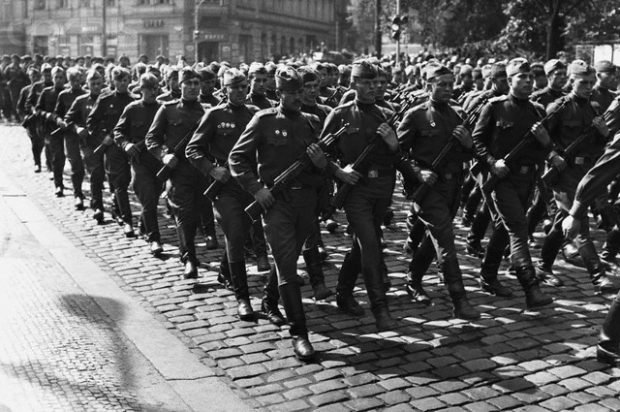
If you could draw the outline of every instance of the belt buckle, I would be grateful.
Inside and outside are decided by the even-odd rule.
[[[378,178],[379,174],[377,169],[369,169],[367,177],[370,178]]]
[[[585,158],[580,156],[581,157],[575,157],[574,163],[577,165],[583,165],[585,162]]]
[[[530,167],[528,166],[521,166],[520,171],[521,174],[527,174],[529,171]]]

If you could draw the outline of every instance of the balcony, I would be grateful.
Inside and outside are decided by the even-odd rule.
[[[229,0],[197,0],[197,6],[199,10],[198,14],[200,18],[219,17],[227,15],[229,10]]]

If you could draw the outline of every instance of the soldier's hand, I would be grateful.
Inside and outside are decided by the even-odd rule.
[[[503,178],[509,174],[510,170],[503,159],[499,159],[493,164],[492,169],[492,173],[499,177],[499,178]]]
[[[271,193],[267,188],[261,188],[259,191],[254,194],[254,196],[257,202],[266,210],[272,206],[275,202],[275,199]]]
[[[102,140],[102,144],[108,146],[112,145],[114,142],[111,136],[109,135],[105,135],[104,139]]]
[[[468,149],[470,149],[473,145],[473,141],[471,137],[470,133],[464,126],[460,125],[458,125],[453,131],[453,135],[459,142],[462,146]]]
[[[361,177],[361,174],[353,169],[352,165],[348,165],[342,169],[338,169],[335,174],[336,177],[344,183],[354,185],[358,182]]]
[[[125,152],[126,152],[128,156],[133,157],[137,156],[140,152],[139,148],[135,144],[129,143],[125,145]]]
[[[561,156],[557,154],[555,154],[555,155],[551,157],[550,162],[552,166],[556,169],[561,172],[565,169],[567,165],[565,159]]]
[[[77,133],[80,138],[85,138],[88,134],[87,129],[83,127],[77,127],[76,129]]]
[[[327,165],[327,160],[322,150],[319,145],[315,143],[312,143],[307,147],[306,152],[314,166],[320,169],[324,169]]]
[[[545,147],[549,146],[551,143],[551,139],[546,129],[542,123],[543,122],[537,122],[532,126],[531,131],[540,144]]]
[[[216,180],[222,183],[226,183],[230,178],[231,177],[230,173],[228,169],[224,167],[215,167],[210,170],[209,175],[215,179]]]
[[[562,221],[562,230],[564,235],[566,239],[573,239],[580,230],[581,221],[573,216],[569,215]]]
[[[605,121],[602,116],[598,116],[593,119],[592,123],[593,125],[602,136],[606,137],[609,135],[610,131]]]
[[[178,160],[174,154],[167,154],[163,156],[162,161],[165,165],[172,169],[173,169],[177,166]]]
[[[398,147],[399,143],[395,133],[393,129],[386,123],[382,123],[377,129],[377,134],[379,134],[385,143],[393,150]]]
[[[57,126],[61,128],[65,128],[67,127],[67,123],[61,118],[59,117],[56,121]]]
[[[438,177],[437,174],[430,170],[424,169],[420,169],[419,173],[417,175],[419,180],[423,183],[429,186],[433,186],[437,181]]]

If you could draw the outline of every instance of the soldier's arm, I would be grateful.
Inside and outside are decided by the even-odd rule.
[[[20,116],[24,116],[26,112],[26,108],[25,107],[28,89],[28,86],[25,86],[20,92],[16,107],[17,111]]]
[[[167,119],[165,111],[165,106],[161,106],[158,110],[148,131],[145,137],[145,146],[149,152],[159,159],[162,154],[162,147],[164,143],[165,132],[167,124]]]
[[[229,167],[231,174],[235,179],[245,190],[254,195],[263,187],[258,178],[255,172],[256,166],[257,148],[261,134],[260,129],[260,117],[255,115],[248,124],[231,151],[228,159]]]
[[[475,153],[478,158],[486,162],[489,166],[493,166],[496,160],[490,152],[489,147],[491,139],[493,123],[493,109],[490,103],[484,106],[472,134],[475,149]]]
[[[47,93],[46,92],[44,89],[40,94],[36,103],[35,108],[35,109],[39,111],[43,111],[44,105],[46,98]]]
[[[36,104],[36,96],[35,85],[33,85],[30,89],[28,93],[28,95],[26,99],[25,106],[27,112],[31,112]]]
[[[209,143],[215,134],[216,128],[216,124],[213,113],[210,109],[202,118],[200,123],[186,147],[185,152],[186,157],[192,165],[196,167],[204,176],[208,176],[214,165],[208,158],[207,155]]]
[[[596,163],[586,174],[581,180],[578,185],[574,201],[570,211],[571,215],[579,218],[587,212],[588,206],[593,201],[620,172],[620,134],[617,134],[614,139]]]
[[[607,110],[604,115],[608,127],[610,131],[610,136],[614,136],[620,129],[620,98],[615,98]]]
[[[124,149],[129,141],[128,135],[130,130],[131,124],[131,107],[127,106],[123,111],[113,131],[113,135],[115,143],[120,147]]]
[[[406,154],[410,151],[413,146],[415,135],[414,110],[412,109],[407,111],[403,119],[400,123],[397,130],[397,135],[401,151]]]
[[[327,116],[324,123],[323,129],[319,136],[319,140],[323,139],[327,134],[337,131],[341,118],[336,115],[336,110],[331,110]],[[338,158],[340,154],[338,152],[338,143],[336,142],[330,149],[326,154],[327,156],[328,163],[325,169],[325,173],[331,176],[335,175],[340,168],[334,159]]]

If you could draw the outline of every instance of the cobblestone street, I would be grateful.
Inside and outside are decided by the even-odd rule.
[[[561,273],[566,285],[556,289],[543,287],[556,301],[539,312],[525,311],[525,297],[514,275],[502,272],[503,280],[516,292],[514,298],[504,299],[485,294],[477,287],[478,260],[464,254],[465,230],[455,221],[459,257],[469,298],[484,313],[480,321],[470,322],[452,318],[449,297],[433,266],[424,283],[435,305],[426,307],[411,303],[403,287],[409,258],[401,252],[406,235],[403,197],[396,196],[393,206],[396,212],[393,225],[385,229],[386,259],[392,284],[388,296],[392,315],[400,322],[399,330],[377,334],[361,277],[355,295],[366,310],[366,316],[356,319],[338,312],[334,297],[315,303],[308,281],[302,289],[311,342],[319,354],[317,362],[306,365],[294,358],[287,328],[277,328],[260,316],[256,323],[237,320],[235,296],[215,281],[224,242],[218,227],[220,249],[207,252],[202,235],[197,235],[200,265],[198,282],[182,280],[173,221],[164,216],[164,201],[160,202],[160,225],[165,252],[160,260],[150,256],[145,240],[126,238],[107,212],[105,225],[97,226],[89,211],[74,211],[67,163],[64,198],[55,198],[48,173],[34,174],[28,137],[22,127],[0,125],[0,136],[4,149],[0,153],[1,172],[82,252],[186,346],[250,407],[273,411],[319,410],[324,411],[374,410],[471,411],[517,410],[540,411],[620,411],[620,368],[610,368],[594,360],[594,349],[600,325],[609,305],[609,297],[596,297],[586,271],[558,259],[556,273]],[[152,378],[123,374],[123,363],[132,356],[122,354],[131,343],[119,336],[114,324],[106,316],[84,319],[86,309],[97,310],[92,300],[76,293],[71,282],[50,284],[45,274],[58,269],[33,256],[25,263],[0,254],[0,299],[2,336],[0,340],[0,376],[11,384],[0,386],[0,412],[9,396],[42,404],[44,410],[90,410],[82,405],[94,405],[91,410],[169,410],[150,406],[143,397],[125,391],[121,379],[133,379],[132,388]],[[351,242],[342,224],[336,234],[322,233],[330,257],[324,266],[328,287],[335,288],[338,269]],[[253,307],[258,311],[266,273],[258,273],[251,258],[248,267]],[[71,336],[53,335],[59,324],[78,325]],[[38,354],[39,364],[18,356],[24,348]],[[50,312],[56,321],[50,325],[37,314]],[[12,218],[4,216],[0,223],[9,228]],[[135,213],[139,210],[136,197],[131,197]],[[106,366],[94,372],[91,365]],[[38,335],[51,339],[32,340]],[[88,198],[88,183],[83,184]],[[99,403],[86,402],[94,397]]]

